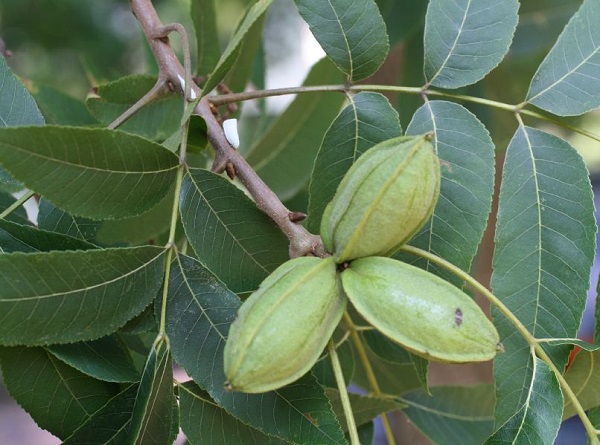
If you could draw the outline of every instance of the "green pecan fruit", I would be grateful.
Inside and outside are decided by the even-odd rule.
[[[320,232],[325,246],[340,263],[367,256],[389,256],[411,239],[430,217],[433,212],[439,194],[440,180],[440,162],[427,136],[393,138],[381,143],[368,150],[355,162],[341,181],[334,197],[324,212]]]
[[[259,393],[279,388],[296,380],[310,370],[320,356],[345,311],[346,299],[339,288],[339,280],[333,258],[302,257],[288,261],[271,273],[241,307],[236,319],[231,325],[224,352],[224,367],[227,380],[226,389],[251,393]]]
[[[454,363],[485,361],[492,359],[501,348],[497,331],[479,307],[467,294],[439,277],[416,267],[393,259],[381,257],[369,257],[353,261],[341,275],[343,289],[356,309],[372,326],[391,339],[416,354],[435,361]]]

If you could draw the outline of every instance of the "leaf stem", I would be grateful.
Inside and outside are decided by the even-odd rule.
[[[468,274],[451,263],[427,251],[411,246],[405,245],[400,250],[426,259],[449,271],[467,283],[475,290],[480,293],[491,303],[495,305],[505,317],[509,320],[538,356],[542,360],[548,365],[558,379],[563,391],[572,404],[580,418],[587,432],[592,444],[600,445],[595,428],[590,421],[575,394],[568,383],[559,370],[536,339],[504,303],[484,286]]]
[[[366,351],[359,334],[357,328],[349,314],[345,312],[343,317],[345,325],[350,332],[351,337],[365,371],[373,395],[379,397],[383,395],[381,391]],[[388,445],[395,445],[395,440],[391,426],[386,414],[382,414],[381,416],[386,437],[388,441]]]
[[[254,91],[221,95],[210,98],[210,102],[215,106],[219,106],[231,103],[261,98],[284,95],[323,92],[359,92],[364,91],[415,94],[422,95],[425,99],[429,96],[447,98],[479,104],[514,113],[518,115],[524,115],[549,122],[592,139],[600,142],[600,136],[588,131],[571,125],[536,111],[524,109],[525,103],[514,105],[478,97],[451,93],[419,87],[410,87],[387,85],[324,85],[320,86],[306,86]]]
[[[19,198],[11,205],[1,213],[0,214],[0,219],[4,219],[30,199],[32,197],[36,194],[35,193],[34,191],[28,190],[24,195]]]
[[[344,412],[352,445],[360,445],[360,442],[356,425],[350,401],[340,362],[333,339],[330,339],[328,347],[329,353],[336,381],[337,383]]]

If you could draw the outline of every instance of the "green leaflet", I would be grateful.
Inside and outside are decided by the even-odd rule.
[[[90,376],[103,381],[123,383],[136,382],[139,380],[139,375],[134,366],[130,353],[125,347],[123,343],[118,337],[113,335],[104,337],[97,340],[59,345],[51,345],[47,349],[59,359],[76,369]]]
[[[531,383],[524,388],[527,395],[523,403],[515,413],[486,441],[484,445],[499,445],[509,443],[517,444],[524,443],[535,445],[552,445],[560,428],[563,400],[563,396],[557,379],[549,367],[539,359],[535,358],[532,372],[533,376]]]
[[[209,444],[214,445],[240,445],[253,444],[276,445],[288,444],[288,442],[266,435],[242,422],[229,414],[222,408],[218,406],[208,393],[200,388],[194,382],[188,382],[179,386],[181,426],[187,438],[191,445]]]
[[[45,196],[55,204],[75,215],[98,219],[111,219],[139,215],[156,205],[166,194],[174,182],[179,162],[177,156],[160,146],[144,139],[118,131],[86,128],[45,126],[41,127],[24,127],[0,129],[0,163],[29,188]]]
[[[245,37],[256,21],[262,17],[272,2],[274,0],[257,0],[248,10],[246,15],[231,38],[227,46],[223,52],[218,62],[203,87],[202,95],[205,95],[211,92],[223,79],[228,73],[239,54],[238,50],[242,44]]]
[[[0,360],[4,382],[10,394],[32,417],[40,427],[48,430],[60,438],[66,438],[118,392],[118,385],[94,379],[65,364],[43,348],[0,347]]]
[[[450,2],[443,0],[431,0],[426,15],[424,42],[425,48],[424,72],[428,84],[444,88],[457,88],[474,83],[486,76],[489,72],[499,64],[508,50],[518,21],[519,2],[515,0],[489,0],[485,1],[459,0]]]
[[[190,13],[193,20],[196,34],[197,44],[197,74],[202,76],[211,73],[218,62],[221,54],[219,44],[219,39],[217,27],[216,4],[216,0],[192,0]]]
[[[443,101],[430,101],[421,107],[415,114],[407,129],[407,135],[417,135],[433,131],[435,136],[432,142],[440,160],[442,177],[439,198],[432,217],[411,241],[410,245],[432,252],[465,271],[469,271],[486,227],[488,216],[490,212],[494,187],[494,145],[487,130],[477,117],[459,104]],[[442,270],[428,261],[404,254],[398,254],[398,258],[441,276],[454,283],[461,285],[454,275]]]
[[[138,385],[131,385],[115,396],[102,407],[93,414],[63,442],[63,445],[120,445],[129,442],[128,430],[132,415],[138,389]]]
[[[31,125],[44,125],[44,119],[35,102],[31,96],[11,71],[2,55],[0,55],[0,127]]]
[[[361,80],[376,72],[385,59],[389,50],[389,45],[385,23],[374,0],[347,0],[327,1],[295,0],[300,14],[308,24],[313,34],[331,60],[353,81]]]
[[[555,44],[538,69],[532,80],[527,96],[526,101],[555,114],[563,116],[583,114],[600,106],[600,76],[597,67],[600,62],[600,30],[596,24],[600,18],[600,4],[594,0],[586,0],[576,14],[572,17]]]
[[[108,126],[147,93],[151,90],[157,81],[157,77],[146,75],[131,75],[103,85],[98,86],[98,96],[91,96],[87,98],[86,105],[90,113],[104,125]],[[118,128],[123,131],[141,136],[150,140],[161,141],[166,139],[179,129],[183,110],[182,99],[178,94],[167,92],[161,97],[143,107]]]
[[[492,433],[494,419],[493,414],[494,406],[493,387],[489,385],[476,385],[472,386],[441,386],[431,387],[431,395],[421,390],[413,391],[399,398],[409,406],[403,411],[413,424],[436,444],[454,443],[464,445],[479,445]]]
[[[225,178],[204,169],[190,169],[184,178],[181,196],[181,214],[183,225],[191,245],[199,259],[234,292],[247,292],[255,290],[263,279],[278,266],[289,258],[288,249],[288,240],[272,221],[241,191]]]
[[[170,351],[166,342],[160,341],[152,347],[144,368],[138,390],[128,431],[129,440],[136,445],[161,445],[173,443],[178,429],[178,413],[173,384],[173,366]]]
[[[17,253],[0,255],[0,345],[42,345],[95,339],[113,332],[142,311],[153,299],[161,286],[164,267],[164,249],[156,247],[142,247],[138,248],[58,252],[25,254]],[[24,281],[28,282],[27,286],[20,285]]]
[[[79,239],[57,233],[41,230],[29,225],[23,225],[5,220],[0,220],[0,252],[4,253],[17,252],[38,252],[58,250],[87,250],[97,248],[94,245]]]
[[[542,338],[572,338],[576,336],[586,301],[590,270],[594,257],[596,228],[592,193],[586,168],[578,153],[566,142],[552,135],[527,127],[521,127],[517,131],[507,150],[500,193],[492,281],[492,290],[513,313],[517,313],[520,320],[535,337]],[[515,331],[513,326],[493,307],[492,314],[506,352],[498,355],[494,363],[494,373],[497,383],[496,427],[502,425],[526,404],[534,369],[534,364],[527,344]],[[567,344],[562,346],[544,347],[559,369],[565,365],[571,347]]]

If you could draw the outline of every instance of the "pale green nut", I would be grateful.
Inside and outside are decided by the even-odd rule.
[[[492,359],[501,348],[498,332],[476,303],[464,292],[437,276],[413,266],[390,258],[378,257],[369,257],[353,261],[341,275],[343,289],[358,312],[375,328],[392,340],[416,354],[435,361],[457,363],[486,361]]]
[[[243,304],[236,319],[231,325],[224,352],[224,369],[227,380],[225,384],[226,389],[251,393],[260,393],[276,389],[295,381],[309,371],[318,359],[345,311],[346,299],[341,291],[335,261],[331,258],[302,257],[287,261],[268,276],[256,291]]]
[[[432,215],[438,198],[440,185],[440,162],[427,136],[393,138],[381,143],[368,150],[353,164],[340,183],[334,197],[324,212],[320,232],[325,246],[340,263],[367,256],[390,256],[413,237]]]

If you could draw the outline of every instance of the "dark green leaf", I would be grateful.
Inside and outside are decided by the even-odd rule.
[[[23,225],[30,224],[27,213],[23,206],[21,206],[13,211],[7,218],[7,220]],[[0,191],[0,212],[5,210],[16,202],[16,199],[11,195],[7,193]]]
[[[45,230],[63,234],[86,241],[90,242],[94,240],[97,232],[102,223],[85,218],[73,216],[56,207],[49,201],[44,198],[40,200],[38,216],[38,227]]]
[[[81,425],[96,411],[118,393],[118,384],[100,381],[83,374],[63,363],[43,348],[3,347],[0,350],[0,359],[5,384],[11,395],[32,417],[40,427],[46,429],[60,438],[65,438]]]
[[[398,365],[405,366],[412,364],[414,367],[415,374],[419,380],[423,389],[428,391],[427,383],[428,361],[407,351],[399,345],[393,342],[376,330],[362,332],[361,334],[366,344],[372,352],[380,358],[386,361]]]
[[[555,136],[527,127],[521,127],[517,131],[507,150],[500,194],[492,282],[493,291],[511,311],[516,314],[531,334],[539,338],[571,338],[576,336],[586,301],[586,294],[589,287],[589,273],[594,257],[596,228],[592,193],[587,171],[579,154],[568,144]],[[497,356],[494,363],[494,372],[497,383],[496,426],[502,425],[524,406],[529,396],[528,392],[534,369],[529,347],[512,325],[499,311],[493,309],[495,323],[506,352]],[[571,346],[547,346],[547,351],[559,369],[565,365]]]
[[[179,256],[171,271],[167,312],[167,330],[171,343],[174,358],[199,385],[207,390],[214,400],[229,413],[264,433],[297,443],[344,444],[345,440],[339,424],[331,410],[330,404],[321,387],[309,373],[293,384],[276,391],[260,394],[248,394],[224,391],[223,351],[229,327],[241,305],[241,301],[198,262],[190,258]]]
[[[308,24],[313,34],[330,59],[353,81],[364,79],[377,71],[386,58],[389,50],[389,45],[385,23],[374,0],[349,0],[327,1],[295,0],[300,14]]]
[[[245,17],[230,40],[215,68],[204,85],[202,94],[205,95],[214,89],[223,79],[227,74],[239,53],[239,49],[246,35],[257,20],[261,18],[273,0],[257,0],[249,9]]]
[[[21,183],[12,177],[7,171],[0,167],[0,195],[4,190],[4,192],[13,193],[23,189],[25,187]]]
[[[150,90],[157,81],[156,77],[144,75],[133,75],[98,87],[98,96],[90,96],[86,101],[86,105],[93,116],[106,126],[110,124],[128,109]],[[182,98],[178,94],[166,93],[165,95],[149,104],[140,110],[119,127],[120,130],[142,136],[148,139],[161,141],[166,139],[180,127],[183,108]]]
[[[522,405],[485,443],[486,445],[511,443],[516,444],[526,443],[533,445],[552,445],[557,435],[561,420],[563,401],[563,396],[556,376],[544,362],[536,358],[533,369],[533,378],[530,384],[524,388],[527,396]]]
[[[433,216],[409,244],[432,252],[465,271],[469,271],[485,229],[490,211],[494,186],[494,145],[487,130],[476,116],[460,105],[444,101],[431,101],[422,106],[415,114],[407,130],[407,135],[416,135],[433,131],[435,136],[433,141],[434,147],[440,159],[442,176],[439,198]],[[441,276],[455,283],[460,284],[456,277],[425,260],[403,255],[402,259]]]
[[[37,106],[34,100],[12,72],[8,66],[5,59],[0,54],[0,127],[17,126],[44,125],[44,119]]]
[[[63,443],[63,445],[121,445],[129,442],[129,438],[127,434],[132,415],[138,387],[137,385],[131,385],[113,398],[105,405],[97,411],[70,436]]]
[[[173,367],[171,359],[171,355],[166,343],[162,341],[152,347],[142,374],[142,379],[139,385],[133,410],[133,414],[129,428],[129,439],[137,445],[165,445],[172,444],[175,439],[172,429],[172,423],[179,420],[174,417],[174,411],[175,399],[173,381]]]
[[[578,399],[584,410],[600,406],[600,366],[597,366],[600,359],[600,351],[590,352],[583,350],[578,352],[573,361],[566,371],[565,378]],[[576,412],[570,400],[566,398],[563,416],[564,419],[568,418],[576,414]]]
[[[222,445],[243,445],[256,444],[265,445],[286,444],[287,442],[266,435],[238,420],[216,404],[209,394],[192,382],[189,382],[179,386],[181,418],[181,426],[191,445],[201,444]]]
[[[96,238],[98,242],[109,245],[124,243],[133,244],[140,244],[150,242],[169,229],[173,204],[175,197],[173,185],[170,190],[164,198],[154,207],[148,211],[140,215],[129,218],[115,220],[103,221],[97,233]]]
[[[358,428],[358,435],[360,444],[365,445],[374,445],[375,431],[374,422],[370,422],[363,425]],[[349,439],[347,433],[347,439]]]
[[[220,52],[218,31],[217,27],[216,0],[191,0],[191,16],[193,20],[196,34],[197,44],[197,73],[202,76],[211,73],[217,64],[221,54]]]
[[[155,307],[151,304],[140,314],[131,320],[124,326],[120,330],[120,332],[133,335],[146,333],[151,331],[156,332],[158,331],[157,326],[157,322],[155,316]],[[155,300],[156,305],[157,300]]]
[[[475,386],[463,386],[431,387],[431,395],[419,390],[404,395],[401,400],[409,406],[404,412],[411,422],[425,434],[435,443],[439,445],[453,443],[464,445],[479,445],[486,439],[493,430],[494,418],[494,400],[493,387],[489,385],[479,385]]]
[[[600,74],[597,67],[600,62],[600,28],[596,25],[600,19],[600,4],[595,0],[586,0],[578,12],[574,15],[565,28],[559,38],[538,69],[532,80],[527,96],[527,101],[543,109],[562,116],[582,114],[600,106]]]
[[[318,233],[320,227],[322,215],[326,206],[333,197],[342,178],[354,162],[367,150],[378,143],[401,135],[402,131],[398,119],[398,114],[382,94],[368,92],[362,92],[350,97],[350,103],[336,118],[327,131],[315,160],[309,189],[310,195],[307,228],[314,233]]]
[[[406,406],[405,404],[396,400],[387,398],[378,398],[374,396],[364,396],[352,393],[348,393],[355,421],[357,426],[361,426],[368,423],[379,415],[400,409]],[[339,391],[335,389],[327,389],[326,393],[331,401],[334,410],[345,432],[348,431],[347,423],[341,400]]]
[[[445,0],[431,0],[427,12],[425,26],[425,55],[424,72],[428,84],[444,88],[457,88],[474,83],[483,78],[500,63],[508,50],[518,21],[519,0],[492,0],[484,1],[458,0],[450,2]]]
[[[402,363],[397,362],[393,363],[387,360],[381,358],[367,348],[366,353],[382,393],[394,395],[400,395],[406,392],[423,387],[421,379],[423,375],[419,375],[412,360],[408,356],[406,362]],[[356,366],[354,376],[353,383],[359,386],[367,391],[371,390],[369,379],[365,373],[363,366]]]
[[[4,220],[0,220],[0,252],[4,253],[17,252],[44,252],[56,250],[83,250],[94,249],[95,246],[82,240],[65,235],[41,230],[29,225],[22,225]]]
[[[30,345],[40,345],[96,339],[113,332],[143,310],[155,296],[161,286],[164,267],[164,250],[157,247],[141,247],[137,248],[23,254],[17,253],[0,255],[0,344],[9,345],[21,344]]]
[[[117,337],[113,336],[108,336],[97,340],[60,345],[53,345],[46,348],[53,354],[62,361],[76,369],[90,376],[103,381],[123,383],[139,381],[139,375],[134,366],[130,355],[128,351]]]
[[[90,114],[84,103],[56,89],[43,85],[34,84],[30,87],[33,96],[37,102],[45,119],[48,124],[60,125],[81,126],[97,125],[98,121]]]
[[[329,94],[307,94],[299,95],[283,114],[276,119],[263,137],[248,152],[247,159],[264,181],[283,199],[289,199],[305,187],[310,177],[310,171],[324,135],[331,122],[338,113],[344,97],[336,93]],[[333,84],[341,82],[341,75],[330,61],[323,59],[314,66],[305,81],[303,85]]]
[[[104,129],[44,126],[0,129],[0,163],[29,188],[43,195],[60,207],[75,215],[99,219],[111,219],[139,215],[156,205],[166,194],[174,181],[179,161],[175,155],[159,145],[126,133]]]
[[[199,259],[234,292],[246,292],[255,290],[263,279],[278,266],[288,259],[288,240],[276,226],[245,194],[226,179],[209,171],[200,169],[190,169],[184,179],[181,197],[181,212],[183,224],[190,243]]]

